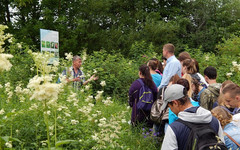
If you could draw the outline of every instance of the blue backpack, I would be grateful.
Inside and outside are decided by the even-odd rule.
[[[140,109],[144,111],[150,111],[153,103],[153,93],[151,89],[145,85],[141,79],[138,79],[139,83],[140,81],[141,87],[139,91],[139,101],[137,103],[137,108]]]

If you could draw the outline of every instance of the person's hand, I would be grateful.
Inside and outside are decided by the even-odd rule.
[[[89,80],[89,81],[94,80],[98,80],[98,76],[95,76],[95,74],[91,76]]]
[[[76,78],[74,78],[73,81],[77,81],[80,82],[82,80],[78,77]]]

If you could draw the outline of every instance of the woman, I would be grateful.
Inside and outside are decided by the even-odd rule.
[[[206,88],[199,84],[198,80],[194,78],[192,78],[192,87],[191,85],[193,92],[192,99],[195,101],[200,103],[200,96],[201,94]]]
[[[206,83],[205,79],[204,81],[201,81],[201,79],[197,71],[198,71],[197,67],[199,66],[195,64],[197,63],[197,61],[193,59],[185,59],[185,60],[181,62],[182,66],[182,73],[185,74],[187,73],[191,75],[191,77],[197,79],[200,85],[206,88],[207,88],[207,85],[204,83]]]
[[[162,76],[163,72],[163,67],[162,62],[155,58],[151,58],[153,59],[149,59],[155,61],[157,64],[156,70],[155,71]]]
[[[153,103],[157,98],[157,88],[155,84],[152,79],[150,72],[150,68],[147,65],[143,64],[145,65],[141,65],[139,69],[139,79],[134,81],[131,86],[129,90],[129,104],[132,108],[131,122],[133,126],[137,125],[139,123],[146,123],[147,128],[148,127],[152,127],[153,123],[149,118],[150,116],[150,110],[148,111],[143,111],[142,109],[138,109],[137,106],[138,101],[139,103],[139,92],[142,86],[139,80],[141,80],[144,84],[146,86],[152,90],[153,98]]]
[[[161,84],[162,76],[155,71],[159,68],[157,68],[158,66],[158,62],[160,61],[152,60],[153,59],[149,60],[147,66],[149,66],[150,70],[150,73],[154,82],[157,87]]]
[[[233,117],[230,113],[228,109],[225,108],[227,107],[222,106],[218,106],[211,110],[213,116],[217,118],[219,120],[224,132],[225,136],[224,135],[225,144],[229,150],[230,149],[235,150],[240,149],[240,127],[236,125],[236,124],[240,122],[239,117],[238,120],[234,120],[232,119]]]

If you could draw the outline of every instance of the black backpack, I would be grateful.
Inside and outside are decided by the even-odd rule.
[[[210,125],[210,123],[193,123],[181,120],[182,119],[178,119],[177,121],[182,123],[188,127],[190,128],[190,132],[188,138],[186,142],[187,142],[185,149],[188,150],[228,150],[224,143],[223,143],[217,135],[216,133]]]

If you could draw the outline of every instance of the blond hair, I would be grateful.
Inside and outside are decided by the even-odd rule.
[[[192,89],[192,85],[191,87],[192,83],[192,78],[190,74],[185,73],[182,77],[182,78],[187,79],[189,83],[189,87],[188,96],[191,97],[192,97],[193,92]]]
[[[221,126],[224,127],[229,123],[232,121],[232,115],[228,112],[226,107],[222,106],[219,106],[215,107],[215,108],[211,110],[212,115],[217,118],[220,122]]]

